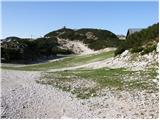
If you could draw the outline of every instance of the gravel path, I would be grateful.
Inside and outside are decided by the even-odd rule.
[[[4,118],[62,118],[158,118],[158,93],[147,93],[143,91],[132,91],[131,93],[126,91],[116,91],[104,90],[103,93],[106,93],[101,97],[96,97],[85,100],[81,100],[76,98],[72,95],[70,93],[64,92],[60,90],[48,85],[44,85],[36,83],[40,76],[40,72],[35,72],[7,70],[2,70],[2,87],[1,95],[2,93],[1,100],[1,117]]]
[[[34,81],[40,78],[40,73],[38,72],[15,71],[10,70],[3,70],[2,73],[2,97],[1,95],[2,100],[1,109],[2,115],[0,115],[4,118],[60,118],[66,116],[70,117],[63,112],[66,111],[73,113],[71,117],[82,117],[85,112],[83,114],[84,109],[83,106],[79,106],[80,103],[75,99],[74,101],[72,97],[71,97],[69,93],[62,92],[62,91],[57,89],[50,86],[49,86],[38,84]],[[76,110],[76,114],[75,116],[75,112]],[[73,107],[76,106],[76,108]]]

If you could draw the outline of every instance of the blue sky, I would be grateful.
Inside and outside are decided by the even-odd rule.
[[[143,28],[158,22],[158,2],[2,2],[2,37],[4,38],[9,36],[28,37],[39,37],[44,35],[49,32],[60,28],[64,26],[75,29],[84,28],[93,28],[106,29],[111,31],[117,34],[126,34],[128,28]]]

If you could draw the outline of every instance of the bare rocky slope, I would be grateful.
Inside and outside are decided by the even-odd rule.
[[[133,54],[131,53],[127,50],[122,53],[122,54],[115,57],[110,58],[105,60],[92,63],[91,63],[85,66],[87,67],[95,69],[106,67],[113,68],[126,68],[133,71],[134,69],[134,71],[139,70],[144,70],[148,68],[158,68],[158,52],[154,51],[148,54],[142,55],[138,54],[140,53],[135,53]]]
[[[67,39],[57,38],[58,42],[61,46],[61,48],[66,49],[68,49],[72,51],[73,53],[78,54],[89,54],[94,52],[95,51],[91,49],[83,43],[78,40],[76,41],[71,41]]]

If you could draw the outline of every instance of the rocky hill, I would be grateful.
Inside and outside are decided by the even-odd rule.
[[[117,36],[113,33],[107,30],[97,29],[86,28],[75,30],[67,28],[64,27],[64,28],[54,31],[51,32],[45,35],[44,37],[48,38],[57,37],[60,39],[64,39],[70,41],[78,41],[83,43],[89,47],[90,49],[94,50],[98,50],[103,49],[109,47],[117,47],[120,43],[120,41]]]

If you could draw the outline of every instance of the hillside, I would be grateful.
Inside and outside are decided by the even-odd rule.
[[[126,50],[128,50],[132,53],[136,53],[137,52],[141,54],[141,55],[149,53],[155,50],[156,50],[158,42],[159,42],[159,23],[153,25],[148,27],[149,28],[144,29],[139,32],[134,33],[128,36],[126,40],[127,41],[125,41],[119,45],[117,51],[116,49],[115,55],[116,55],[120,54]]]
[[[75,30],[67,28],[64,27],[64,28],[54,31],[51,32],[45,35],[44,37],[48,38],[57,37],[61,39],[63,39],[71,41],[79,41],[87,45],[90,49],[97,50],[103,49],[107,47],[117,47],[119,45],[120,41],[117,36],[113,33],[107,30],[96,29],[86,28]]]
[[[27,63],[40,59],[56,58],[57,54],[68,55],[73,53],[76,54],[88,54],[92,53],[96,50],[105,49],[103,48],[112,47],[117,47],[120,43],[121,42],[114,33],[111,32],[107,30],[93,29],[81,29],[75,30],[67,28],[63,28],[55,31],[53,31],[45,35],[44,37],[35,39],[12,37],[8,37],[2,41],[1,47],[2,51],[2,62],[10,62],[19,60],[23,60],[20,62],[29,62]]]
[[[1,44],[1,50],[2,54],[1,58],[2,62],[10,62],[15,61],[24,63],[29,63],[33,61],[35,61],[39,59],[45,59],[50,57],[55,58],[57,54],[71,54],[72,52],[68,50],[61,48],[60,43],[59,45],[56,38],[38,38],[34,40],[29,39],[25,39],[16,37],[7,37]],[[23,61],[18,61],[21,60]]]

